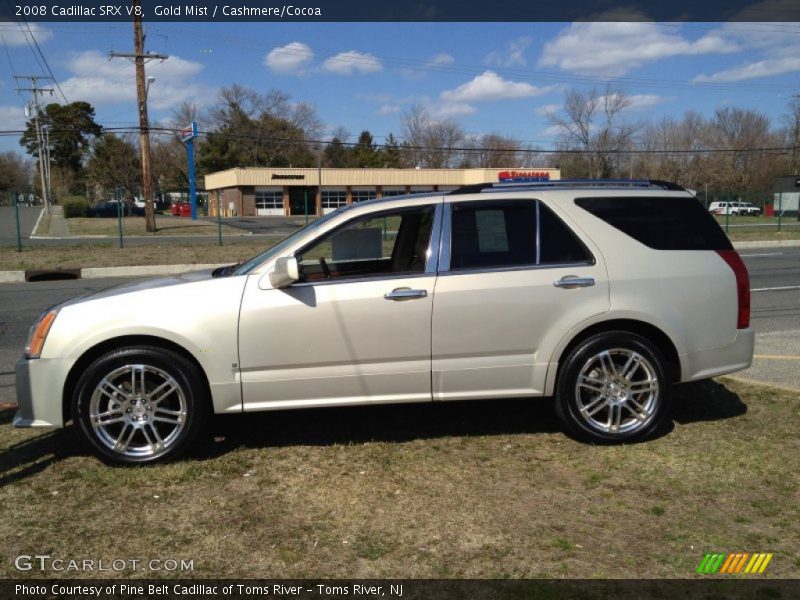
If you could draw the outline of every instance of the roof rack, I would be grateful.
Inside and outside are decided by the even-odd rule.
[[[675,183],[660,180],[644,179],[562,179],[530,182],[505,182],[471,185],[462,187],[449,193],[451,195],[485,192],[497,192],[522,189],[557,188],[566,187],[621,187],[644,188],[656,188],[673,191],[686,191],[683,187]]]

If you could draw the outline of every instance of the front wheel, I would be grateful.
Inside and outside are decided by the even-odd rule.
[[[666,378],[664,358],[658,348],[643,337],[629,332],[615,331],[596,334],[580,343],[568,354],[561,367],[556,388],[556,412],[568,431],[578,439],[597,442],[624,442],[646,439],[659,429],[668,416],[668,397],[669,383]]]
[[[184,452],[196,438],[207,418],[209,402],[198,366],[171,350],[148,346],[138,346],[113,350],[96,359],[85,372],[76,386],[72,401],[72,416],[77,431],[90,450],[108,464],[144,464],[174,459]]]

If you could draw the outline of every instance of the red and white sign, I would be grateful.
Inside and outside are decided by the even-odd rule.
[[[181,130],[181,142],[186,143],[194,139],[198,134],[198,128],[196,122],[192,122],[191,124]]]
[[[503,171],[498,173],[498,182],[526,182],[549,181],[551,175],[546,171],[515,171]]]

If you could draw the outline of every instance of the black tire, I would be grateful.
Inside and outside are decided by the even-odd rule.
[[[670,415],[670,383],[667,376],[666,362],[658,347],[643,337],[627,331],[609,331],[593,335],[577,344],[562,361],[556,385],[555,403],[557,415],[570,435],[582,441],[606,443],[621,443],[648,439],[660,430]],[[630,378],[623,377],[626,365],[629,371]],[[642,357],[637,364],[635,356]]]
[[[187,451],[204,427],[210,411],[210,402],[202,374],[197,366],[178,353],[154,346],[132,346],[111,351],[94,360],[78,381],[72,399],[71,412],[75,428],[87,448],[107,464],[124,465],[140,465],[173,460]],[[103,391],[98,388],[105,379],[109,383]]]

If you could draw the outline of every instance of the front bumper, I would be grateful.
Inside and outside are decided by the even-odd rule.
[[[752,363],[754,348],[755,333],[752,328],[737,330],[737,334],[732,344],[725,346],[700,350],[681,356],[682,376],[682,382],[702,380],[743,370],[749,368]]]
[[[69,367],[66,361],[58,359],[23,359],[17,362],[15,371],[16,375],[16,393],[19,409],[13,420],[14,427],[63,427],[64,423],[62,407],[62,396],[65,382]]]

